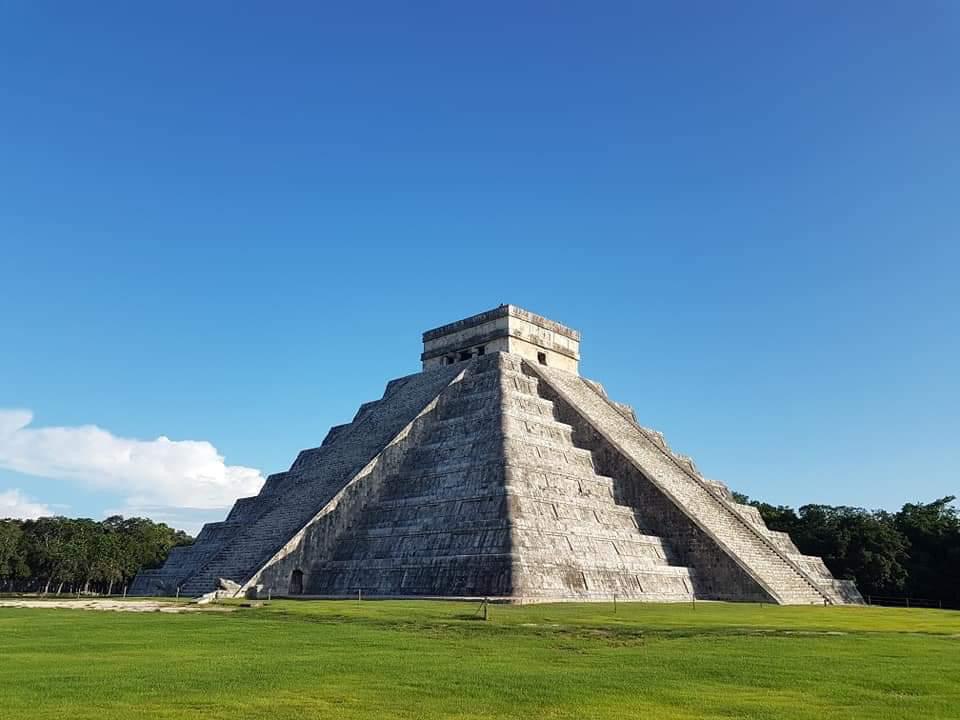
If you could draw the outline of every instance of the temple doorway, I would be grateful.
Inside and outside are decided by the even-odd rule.
[[[303,572],[299,569],[295,569],[291,574],[288,594],[293,595],[298,595],[303,594]]]

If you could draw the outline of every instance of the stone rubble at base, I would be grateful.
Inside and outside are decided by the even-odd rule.
[[[820,558],[802,555],[786,534],[769,530],[755,508],[737,503],[725,485],[703,477],[691,459],[673,453],[661,434],[639,425],[630,406],[609,400],[601,385],[578,376],[580,333],[512,305],[504,306],[424,333],[423,372],[389,382],[381,400],[363,404],[351,423],[332,428],[320,447],[301,452],[288,471],[270,476],[257,497],[239,499],[225,521],[206,525],[192,546],[175,549],[162,569],[141,572],[130,591],[138,595],[284,596],[451,597],[487,597],[510,601],[611,600],[682,601],[706,599],[803,604],[863,603],[853,582],[834,579]]]

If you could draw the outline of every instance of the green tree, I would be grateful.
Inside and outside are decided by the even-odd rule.
[[[25,523],[24,528],[28,536],[27,547],[27,561],[35,578],[43,582],[43,592],[48,594],[54,582],[64,582],[63,576],[65,571],[67,552],[65,548],[67,540],[64,530],[66,518],[60,517],[45,517]]]
[[[0,588],[61,592],[64,586],[74,591],[110,593],[118,583],[128,583],[141,568],[161,566],[173,547],[193,542],[189,535],[165,525],[141,518],[124,519],[120,516],[113,516],[101,521],[52,517],[24,521],[16,520],[0,520]]]
[[[960,517],[956,508],[952,505],[956,496],[947,496],[926,504],[906,503],[894,518],[897,528],[910,542],[910,556],[906,564],[908,575],[908,592],[915,597],[955,601],[960,600]]]
[[[105,590],[107,595],[111,595],[115,584],[123,580],[125,567],[124,554],[128,549],[121,534],[105,527],[97,537],[95,557],[92,568],[92,575],[95,580],[106,585]]]
[[[18,579],[28,576],[30,569],[26,561],[24,532],[19,521],[11,520],[0,520],[0,589],[5,589],[13,584]]]

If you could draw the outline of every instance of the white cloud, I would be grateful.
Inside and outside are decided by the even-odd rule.
[[[227,465],[215,447],[207,441],[173,441],[163,435],[152,441],[119,437],[94,425],[70,427],[30,427],[34,416],[30,410],[0,409],[0,467],[29,475],[77,482],[91,488],[118,493],[129,507],[182,508],[198,510],[227,508],[239,497],[256,494],[265,480],[258,469]]]
[[[0,492],[0,519],[8,518],[29,519],[54,515],[54,513],[47,505],[36,502],[26,496],[17,488]]]

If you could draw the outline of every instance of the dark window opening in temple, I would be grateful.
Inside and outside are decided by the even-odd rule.
[[[303,571],[299,569],[295,569],[291,574],[289,586],[289,595],[298,595],[303,594]]]
[[[471,357],[471,353],[468,349],[467,351],[462,351],[459,353],[458,360],[461,361],[465,361],[470,359]]]
[[[477,356],[481,356],[485,354],[485,346],[481,346],[477,348]]]
[[[542,365],[547,365],[547,358],[545,353],[543,352],[538,352],[537,356],[538,362]]]

